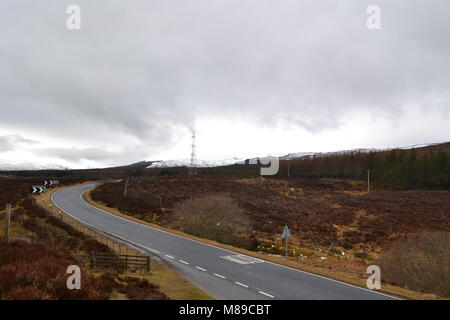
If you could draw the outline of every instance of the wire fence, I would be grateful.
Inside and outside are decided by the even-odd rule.
[[[131,266],[135,263],[150,273],[150,255],[146,251],[119,238],[112,234],[98,228],[90,225],[70,215],[54,204],[51,199],[51,194],[49,193],[36,198],[37,203],[53,215],[74,229],[86,235],[107,246],[115,253],[116,253],[119,260],[123,259],[127,262],[130,262],[129,266]],[[101,261],[111,260],[119,266],[122,262],[115,262],[110,258],[105,258],[107,255],[99,253],[95,253],[95,256],[99,255]],[[96,266],[100,266],[101,264],[96,263]]]

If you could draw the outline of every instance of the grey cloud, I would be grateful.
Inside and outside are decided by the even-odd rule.
[[[4,0],[0,5],[0,40],[0,105],[2,109],[0,124],[14,123],[19,129],[25,127],[40,133],[104,141],[116,133],[128,134],[142,144],[150,144],[157,150],[174,141],[173,128],[182,124],[189,128],[198,116],[219,116],[231,119],[239,118],[269,126],[284,121],[314,132],[341,126],[350,113],[365,110],[389,116],[395,121],[401,121],[400,113],[407,104],[420,102],[448,116],[450,79],[449,4],[447,0],[420,0],[376,1],[382,10],[382,31],[370,31],[365,28],[366,9],[373,1],[295,0],[249,0],[133,1],[133,5],[123,1],[96,2],[84,0],[76,1],[82,11],[82,30],[71,32],[65,29],[65,8],[73,1],[45,1]],[[58,154],[64,158],[79,159],[85,151],[91,157],[101,159],[95,150],[72,149]]]
[[[12,151],[18,148],[19,147],[26,145],[31,145],[39,143],[30,139],[27,139],[19,135],[7,135],[5,136],[0,136],[0,153],[5,152]]]
[[[49,157],[68,161],[72,163],[80,163],[84,160],[86,160],[105,165],[125,164],[131,162],[130,153],[133,157],[134,161],[145,160],[146,151],[149,149],[142,145],[139,147],[127,147],[115,150],[109,150],[105,148],[96,148],[92,147],[88,148],[79,148],[75,147],[65,148],[42,148],[36,153]]]

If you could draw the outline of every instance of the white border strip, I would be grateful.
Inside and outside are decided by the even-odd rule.
[[[273,298],[274,298],[274,296],[269,294],[262,291],[259,291],[257,292],[268,297]]]
[[[248,288],[249,288],[249,286],[241,283],[239,282],[235,282],[235,284],[236,284],[243,287]]]
[[[195,268],[204,272],[208,271],[207,270],[203,268],[196,266]]]

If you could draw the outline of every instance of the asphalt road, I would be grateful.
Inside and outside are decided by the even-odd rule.
[[[81,194],[96,185],[88,185],[60,190],[53,195],[53,202],[67,213],[82,221],[137,245],[166,261],[193,283],[217,299],[244,300],[279,299],[293,300],[326,299],[362,300],[395,299],[390,296],[326,278],[250,257],[241,255],[237,253],[182,237],[110,214],[89,204],[82,199]]]

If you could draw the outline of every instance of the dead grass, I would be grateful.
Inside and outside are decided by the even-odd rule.
[[[411,238],[397,240],[388,251],[383,254],[380,259],[380,265],[383,271],[383,276],[388,282],[424,292],[431,292],[443,296],[450,297],[450,233],[437,232],[433,233],[425,233]]]
[[[226,194],[209,194],[186,200],[176,205],[174,209],[174,213],[171,218],[171,225],[178,230],[200,237],[216,241],[221,243],[248,249],[256,249],[258,243],[254,238],[247,236],[252,234],[253,229],[243,210]]]
[[[152,262],[152,270],[151,275],[147,277],[151,282],[155,284],[172,300],[212,300],[212,298],[200,289],[196,287],[178,273],[173,270],[167,263],[153,259]]]

